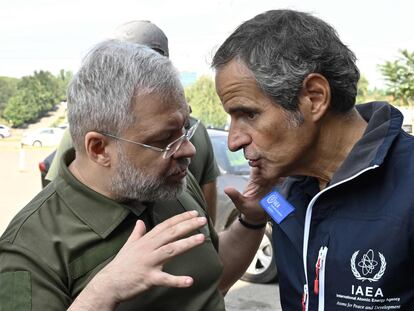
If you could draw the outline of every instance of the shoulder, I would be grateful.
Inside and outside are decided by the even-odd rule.
[[[191,172],[189,170],[187,177],[187,187],[186,191],[198,204],[206,212],[207,208],[205,200],[201,189],[199,184]]]
[[[202,122],[200,122],[195,132],[193,138],[192,136],[191,142],[195,145],[199,147],[205,147],[205,142],[210,140],[209,139],[208,133],[206,128]],[[199,120],[192,117],[190,117],[190,126],[194,125],[194,124]]]
[[[387,156],[389,160],[387,163],[387,167],[390,167],[395,170],[399,171],[405,175],[409,178],[414,175],[414,166],[410,165],[414,162],[414,136],[407,133],[401,129],[396,139],[387,153]]]
[[[42,214],[46,211],[42,208],[51,203],[57,199],[57,195],[54,187],[52,183],[51,183],[40,192],[23,208],[16,214],[9,224],[2,236],[1,240],[6,240],[11,243],[15,243],[14,242],[18,236],[27,231],[32,233],[27,237],[32,237],[34,232],[36,232],[42,228],[41,224],[34,220],[39,218],[39,214]]]

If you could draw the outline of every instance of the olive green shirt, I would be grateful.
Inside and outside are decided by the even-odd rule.
[[[191,143],[195,146],[196,150],[196,155],[192,159],[189,168],[190,172],[193,174],[200,186],[216,180],[217,176],[219,176],[220,172],[215,160],[213,148],[208,133],[206,129],[202,123],[200,123],[192,138],[191,139]],[[190,127],[197,122],[197,119],[190,117]]]
[[[129,236],[138,218],[143,220],[149,228],[162,221],[186,210],[196,209],[204,215],[204,203],[199,187],[189,175],[187,190],[177,200],[154,202],[150,204],[135,203],[121,204],[95,192],[78,181],[69,171],[67,166],[74,158],[74,150],[70,149],[64,156],[58,177],[42,191],[24,208],[13,219],[0,240],[0,310],[40,311],[49,310],[66,310],[76,297],[96,273],[112,260]],[[216,311],[225,309],[223,297],[217,288],[222,271],[222,265],[218,256],[218,237],[210,223],[199,229],[207,236],[204,243],[173,259],[164,265],[164,271],[176,275],[188,275],[194,278],[193,286],[186,288],[155,287],[143,293],[130,301],[121,304],[117,310],[175,310],[186,311],[207,310]]]
[[[202,123],[200,123],[196,131],[191,139],[192,144],[196,147],[196,154],[192,159],[189,169],[196,179],[200,186],[216,180],[217,176],[219,176],[220,172],[214,157],[214,153],[211,142],[206,129]],[[73,147],[73,144],[69,130],[66,129],[47,174],[46,177],[47,180],[52,180],[56,178],[58,174],[60,160],[63,154],[68,150]],[[190,126],[196,123],[197,119],[190,117]]]

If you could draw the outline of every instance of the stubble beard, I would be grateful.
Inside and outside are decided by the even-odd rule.
[[[185,167],[187,168],[189,164],[189,159],[178,159],[178,167],[170,168],[164,176],[150,176],[137,169],[133,164],[124,154],[120,147],[118,150],[118,168],[115,175],[112,179],[111,184],[111,191],[115,198],[120,201],[127,200],[151,201],[160,200],[171,200],[177,198],[183,192],[186,187],[186,178],[183,178],[179,183],[168,183],[166,177],[177,172]]]

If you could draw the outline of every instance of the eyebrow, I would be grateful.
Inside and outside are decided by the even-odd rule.
[[[154,141],[158,138],[164,139],[163,135],[164,136],[168,135],[172,132],[180,130],[184,128],[188,125],[190,124],[190,119],[188,115],[184,118],[184,122],[183,127],[178,128],[178,127],[173,124],[173,122],[169,122],[163,127],[149,131],[148,134],[147,138],[144,140],[149,142]]]
[[[259,110],[256,108],[241,106],[237,106],[235,107],[229,107],[227,111],[229,114],[234,113],[245,113],[256,112]]]

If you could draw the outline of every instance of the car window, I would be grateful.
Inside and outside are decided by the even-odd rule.
[[[238,150],[237,152],[233,152],[226,148],[226,155],[229,161],[229,163],[232,169],[232,172],[237,174],[240,173],[245,174],[243,173],[249,172],[250,168],[248,164],[248,161],[245,159],[244,154],[242,150]]]

